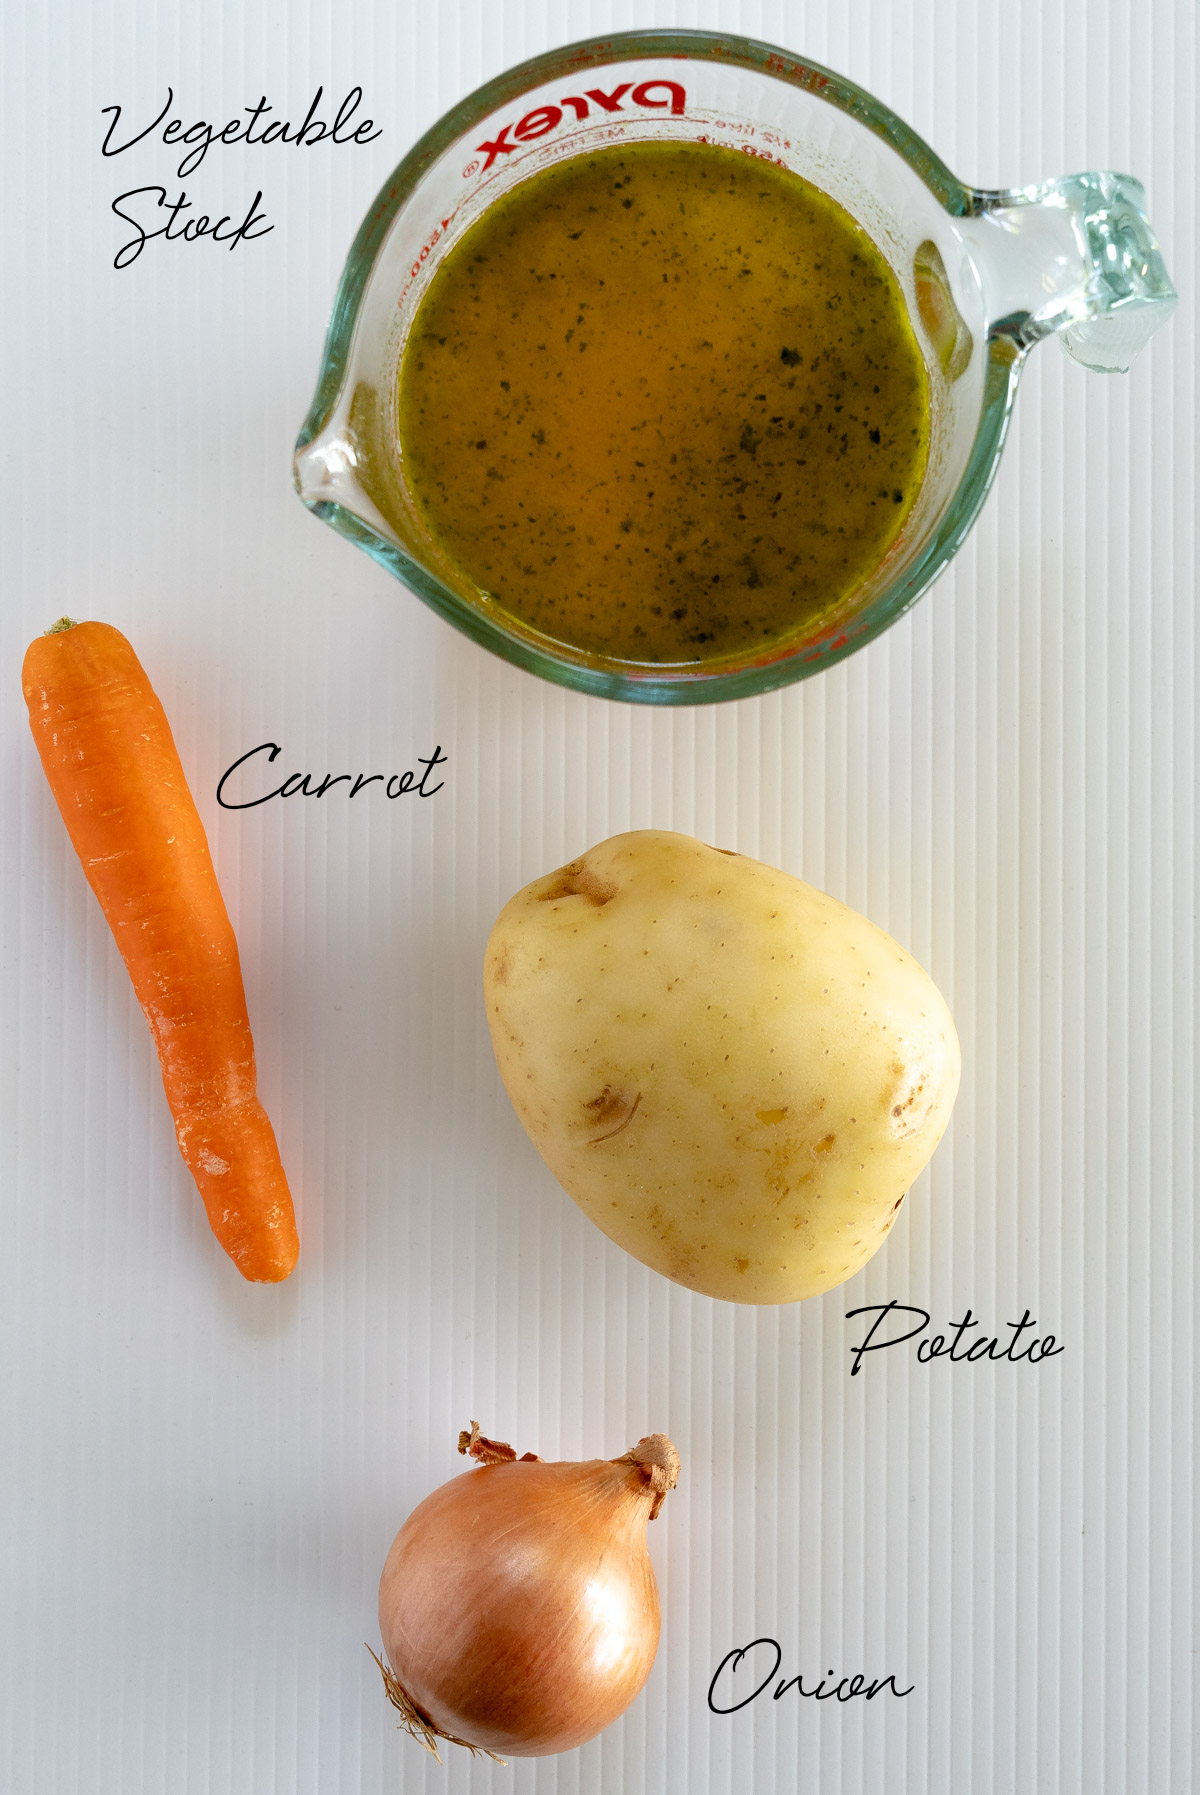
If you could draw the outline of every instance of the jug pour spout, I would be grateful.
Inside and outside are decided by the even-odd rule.
[[[992,334],[1008,334],[1024,349],[1048,335],[1059,334],[1065,351],[1084,366],[1102,372],[1126,372],[1155,331],[1172,315],[1178,301],[1144,208],[1144,189],[1134,177],[1114,172],[1079,173],[1024,189],[973,193],[972,213],[959,226],[980,278]]]

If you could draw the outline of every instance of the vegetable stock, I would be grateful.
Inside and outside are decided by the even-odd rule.
[[[899,534],[920,487],[929,445],[929,383],[897,278],[868,236],[835,201],[788,169],[703,143],[656,141],[603,149],[552,165],[512,188],[473,224],[433,275],[400,361],[398,423],[402,476],[427,529],[481,598],[555,641],[608,660],[674,665],[764,653],[843,601],[876,569]]]

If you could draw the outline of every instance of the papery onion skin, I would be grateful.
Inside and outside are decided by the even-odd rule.
[[[660,1500],[640,1463],[598,1460],[581,1463],[512,1462],[486,1465],[450,1480],[415,1509],[392,1545],[380,1582],[379,1621],[386,1654],[407,1695],[440,1733],[483,1749],[515,1756],[551,1755],[582,1745],[620,1715],[644,1686],[654,1660],[661,1628],[657,1586],[646,1543],[646,1524]]]

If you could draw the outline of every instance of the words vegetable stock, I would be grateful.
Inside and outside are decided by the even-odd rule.
[[[162,143],[173,148],[185,146],[175,173],[182,180],[198,170],[213,145],[243,144],[251,148],[280,143],[304,149],[327,141],[333,145],[368,144],[383,135],[370,117],[352,124],[364,96],[357,85],[346,94],[330,124],[317,115],[324,89],[319,85],[301,123],[295,127],[285,119],[264,120],[274,109],[264,95],[220,128],[200,119],[187,126],[179,116],[166,120],[175,96],[170,86],[165,103],[152,121],[122,141],[113,141],[121,122],[123,107],[116,104],[101,108],[102,115],[113,114],[100,147],[105,158],[122,154],[161,130]],[[264,194],[259,188],[238,225],[229,213],[216,217],[193,210],[193,202],[183,188],[170,202],[166,187],[155,182],[126,190],[113,201],[111,211],[137,232],[117,252],[112,266],[123,270],[136,261],[148,241],[160,237],[167,241],[195,242],[207,236],[234,249],[238,243],[256,240],[275,229],[259,209]],[[150,228],[142,217],[166,214],[165,220]]]

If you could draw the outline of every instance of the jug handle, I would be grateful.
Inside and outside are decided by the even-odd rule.
[[[1104,372],[1126,372],[1155,331],[1172,315],[1178,301],[1145,211],[1145,194],[1141,183],[1129,175],[1108,171],[1077,174],[1019,190],[972,191],[963,233],[979,274],[993,334],[1008,334],[1024,349],[1048,335],[1059,334],[1065,352],[1087,368]]]

